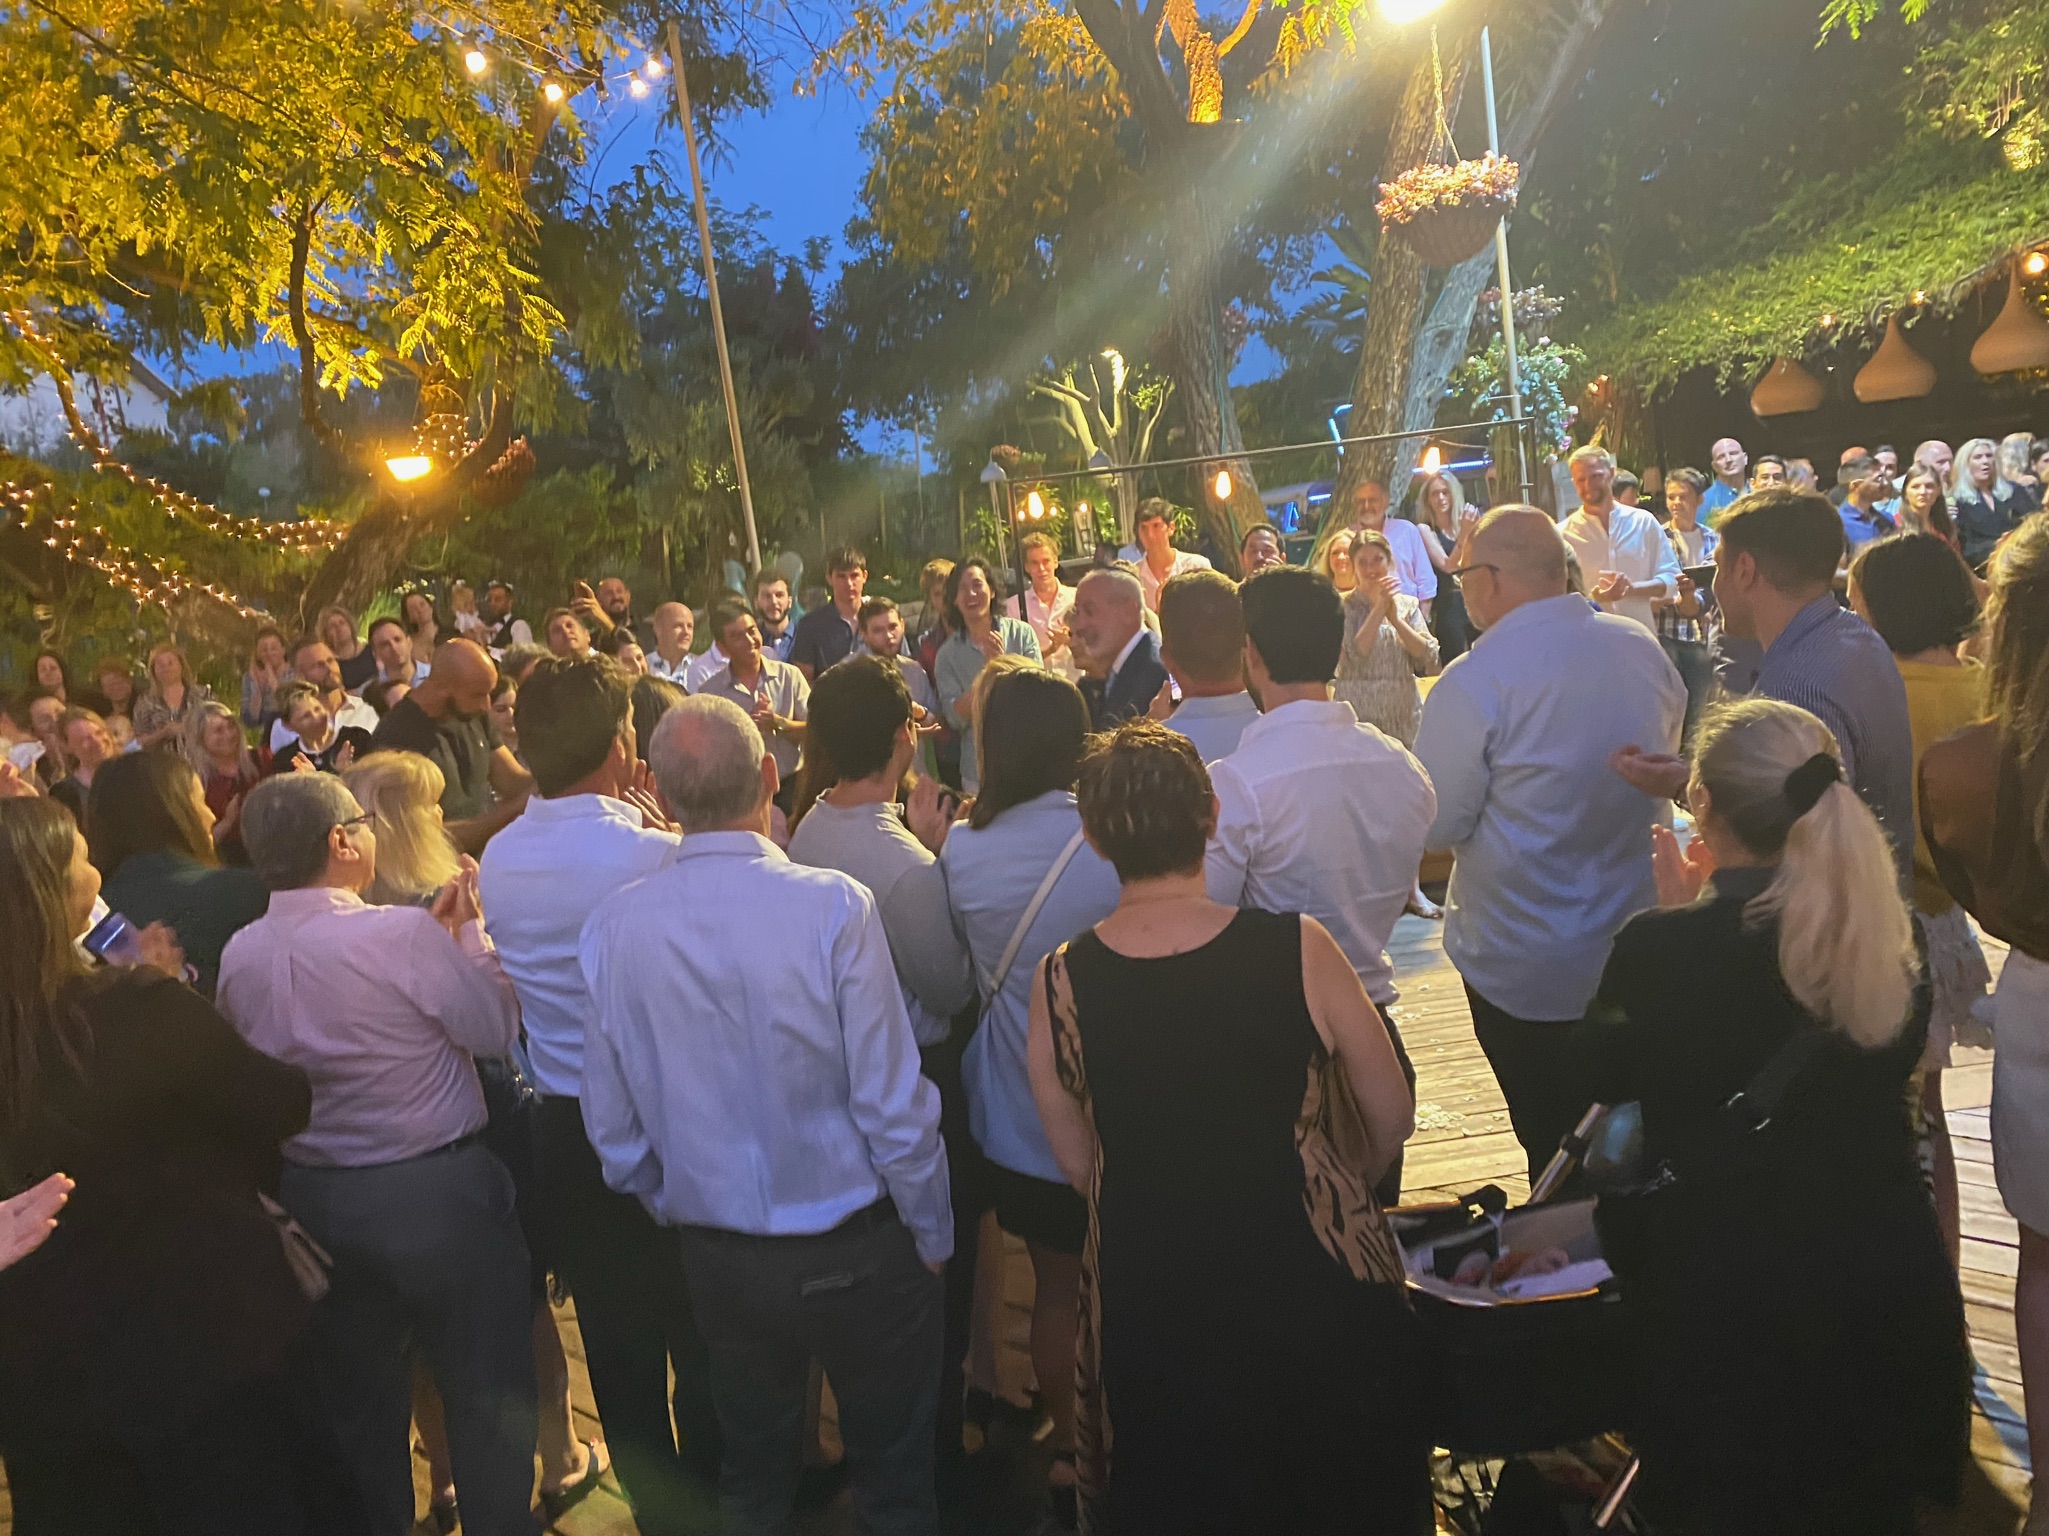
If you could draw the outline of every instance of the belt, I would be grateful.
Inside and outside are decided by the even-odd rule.
[[[886,1225],[899,1224],[900,1218],[892,1197],[885,1194],[869,1205],[856,1211],[831,1228],[819,1233],[787,1234],[759,1234],[706,1225],[681,1224],[679,1230],[696,1237],[727,1241],[773,1244],[814,1241],[823,1237],[852,1233]]]

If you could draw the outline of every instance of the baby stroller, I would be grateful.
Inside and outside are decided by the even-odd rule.
[[[1491,1185],[1451,1202],[1397,1208],[1388,1217],[1403,1251],[1410,1297],[1422,1325],[1431,1383],[1427,1403],[1435,1444],[1443,1449],[1433,1468],[1440,1516],[1464,1536],[1646,1531],[1628,1499],[1639,1465],[1621,1436],[1628,1423],[1628,1344],[1622,1292],[1602,1256],[1590,1198],[1557,1198],[1576,1169],[1614,1160],[1612,1142],[1627,1133],[1629,1119],[1596,1104],[1563,1142],[1523,1205],[1510,1210],[1503,1190]]]

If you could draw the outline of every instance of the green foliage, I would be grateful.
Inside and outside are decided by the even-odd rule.
[[[1518,373],[1525,415],[1533,419],[1532,429],[1540,461],[1549,463],[1571,449],[1576,408],[1567,403],[1565,392],[1569,380],[1586,365],[1587,355],[1577,347],[1545,338],[1535,341],[1518,338]],[[1459,421],[1506,421],[1510,415],[1503,343],[1496,334],[1482,351],[1469,356],[1453,370],[1448,386],[1447,399]]]
[[[1712,367],[1725,385],[1782,355],[1799,356],[1820,344],[1839,344],[1872,333],[1917,290],[1939,309],[1955,303],[2023,238],[2049,229],[2049,177],[2011,172],[1993,146],[1923,137],[1859,176],[1805,187],[1750,241],[1746,258],[1683,278],[1656,300],[1625,306],[1586,332],[1581,343],[1600,368],[1652,394],[1694,368]]]

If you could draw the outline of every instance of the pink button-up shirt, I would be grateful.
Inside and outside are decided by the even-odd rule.
[[[258,1051],[306,1070],[313,1084],[313,1108],[309,1128],[283,1147],[288,1160],[312,1166],[355,1167],[394,1162],[430,1151],[483,1128],[488,1117],[473,1058],[509,1055],[520,1025],[517,1001],[479,924],[465,926],[460,944],[422,907],[374,906],[339,888],[311,887],[273,892],[267,915],[234,934],[222,955],[217,1006]]]

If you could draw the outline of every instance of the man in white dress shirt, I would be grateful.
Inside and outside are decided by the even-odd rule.
[[[1390,498],[1386,487],[1370,480],[1358,486],[1354,494],[1352,528],[1379,532],[1388,542],[1393,555],[1394,572],[1402,593],[1416,599],[1427,622],[1438,587],[1436,570],[1431,561],[1421,532],[1414,522],[1390,516]]]
[[[1393,739],[1358,721],[1350,705],[1331,696],[1345,629],[1342,602],[1326,576],[1288,565],[1262,571],[1243,584],[1244,667],[1263,713],[1244,729],[1236,752],[1208,766],[1219,804],[1218,826],[1205,860],[1209,895],[1223,904],[1313,915],[1332,932],[1386,1023],[1405,1076],[1413,1086],[1415,1073],[1387,1008],[1398,997],[1386,943],[1412,891],[1437,800],[1417,759]],[[1401,1160],[1398,1156],[1377,1190],[1386,1204],[1399,1197]]]
[[[624,887],[668,866],[680,842],[634,785],[639,767],[631,710],[631,680],[611,657],[592,655],[539,661],[519,694],[515,719],[537,792],[484,849],[479,882],[503,968],[519,995],[532,1080],[539,1096],[533,1128],[537,1212],[555,1247],[547,1256],[576,1303],[594,1397],[618,1474],[646,1536],[677,1536],[691,1528],[718,1470],[720,1440],[705,1345],[695,1323],[675,1234],[657,1224],[635,1198],[609,1190],[584,1126],[581,1102],[585,1032],[593,1008],[578,956],[585,919]]]
[[[863,1530],[933,1536],[938,1531],[934,1436],[943,1336],[941,1271],[955,1241],[938,1093],[924,1077],[884,928],[870,892],[846,874],[794,865],[767,838],[778,771],[750,717],[730,700],[698,694],[671,710],[657,726],[649,751],[663,805],[686,834],[673,863],[593,913],[582,933],[581,962],[595,1008],[585,1034],[583,1115],[611,1187],[637,1196],[661,1223],[679,1228],[689,1287],[712,1358],[713,1389],[726,1442],[720,1500],[727,1536],[786,1532],[798,1481],[809,1363],[818,1359],[833,1387]]]
[[[1446,905],[1445,949],[1464,980],[1479,1041],[1495,1071],[1534,1178],[1588,1105],[1565,1071],[1565,1030],[1581,1018],[1597,987],[1613,936],[1630,916],[1656,903],[1649,830],[1658,806],[1605,769],[1620,748],[1657,741],[1659,752],[1677,752],[1686,701],[1685,687],[1651,631],[1629,619],[1595,611],[1567,586],[1565,542],[1546,512],[1511,504],[1483,518],[1460,577],[1468,611],[1481,633],[1473,648],[1447,666],[1427,699],[1415,747],[1435,786],[1437,809],[1428,844],[1457,852]]]
[[[1246,728],[1259,718],[1259,711],[1245,685],[1244,660],[1245,624],[1236,584],[1214,570],[1187,573],[1170,581],[1160,597],[1161,660],[1180,696],[1177,705],[1166,688],[1153,702],[1152,715],[1193,742],[1206,764],[1235,751]]]
[[[670,601],[658,605],[651,615],[650,620],[655,646],[645,655],[648,675],[670,681],[688,691],[687,674],[692,661],[691,650],[694,638],[695,620],[692,610],[685,603]]]
[[[1139,550],[1137,570],[1142,589],[1144,608],[1157,613],[1161,590],[1167,581],[1188,571],[1212,568],[1209,559],[1199,554],[1177,549],[1172,543],[1172,509],[1162,498],[1152,497],[1141,500],[1135,514],[1134,533]]]
[[[339,663],[329,645],[318,637],[309,635],[296,641],[289,658],[293,678],[319,688],[335,729],[353,726],[374,734],[380,719],[375,709],[358,696],[344,691]],[[270,746],[274,757],[298,740],[281,716],[273,725],[270,734]]]
[[[1574,451],[1567,464],[1583,504],[1564,519],[1560,532],[1579,563],[1588,595],[1606,611],[1635,621],[1655,635],[1658,628],[1653,605],[1677,597],[1681,568],[1661,525],[1649,511],[1623,505],[1614,499],[1615,462],[1606,449],[1587,445]]]

